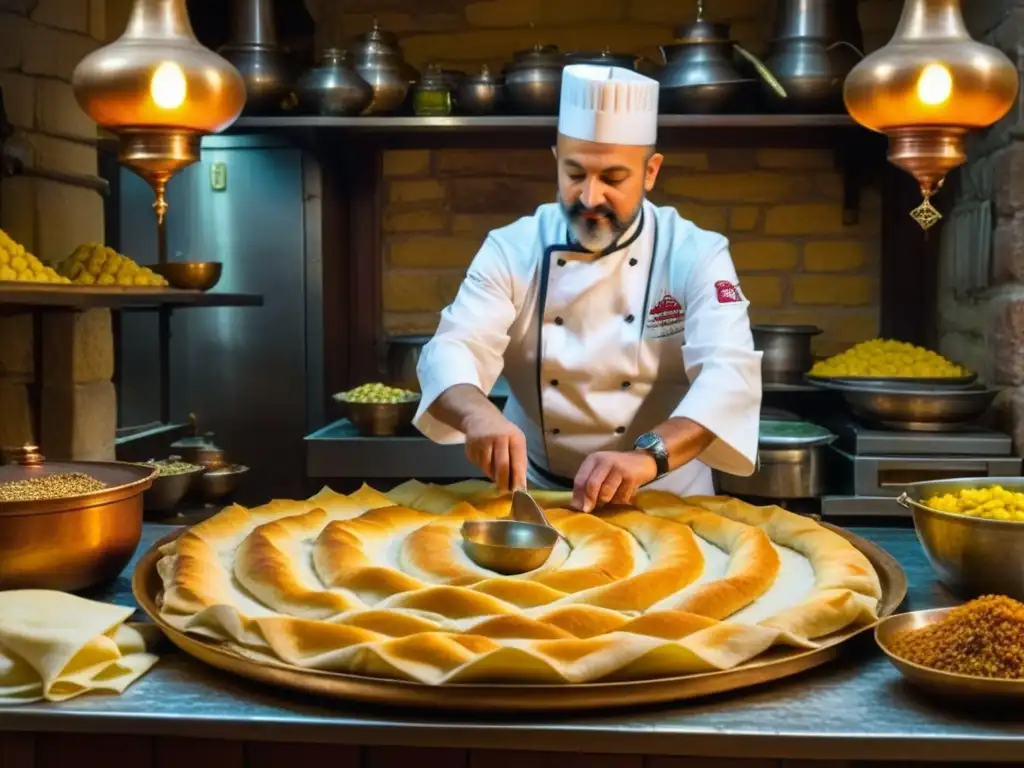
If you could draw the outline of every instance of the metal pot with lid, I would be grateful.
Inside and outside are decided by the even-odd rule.
[[[804,374],[811,369],[813,362],[811,343],[813,337],[821,334],[822,330],[816,326],[806,325],[763,324],[751,326],[755,350],[762,351],[762,383],[785,384],[802,384]]]
[[[733,496],[777,500],[818,498],[822,495],[825,485],[825,449],[836,440],[836,436],[821,426],[805,421],[762,418],[760,424],[757,467],[751,476],[743,477],[721,473],[716,474],[719,491]]]
[[[143,494],[151,485],[158,472],[155,468],[136,464],[86,461],[47,462],[34,445],[3,450],[3,463],[0,467],[0,589],[50,589],[62,591],[79,591],[101,584],[117,576],[130,560],[141,538],[143,518]]]
[[[741,108],[743,97],[751,94],[755,79],[744,75],[734,62],[734,53],[738,53],[751,64],[760,78],[782,98],[786,98],[786,92],[762,61],[730,38],[730,24],[713,22],[703,19],[703,2],[698,2],[697,20],[675,31],[675,41],[671,44],[659,47],[664,63],[659,76],[661,87],[660,101],[663,111],[680,114],[697,113],[720,113]]]
[[[565,55],[567,65],[586,65],[619,67],[637,72],[642,58],[628,53],[614,53],[606,46],[601,52],[572,52]]]
[[[460,113],[470,115],[487,115],[497,112],[503,96],[504,85],[501,78],[492,74],[488,66],[484,63],[478,73],[465,76],[459,83],[455,95],[454,108]]]
[[[515,52],[511,63],[506,66],[504,73],[506,92],[510,105],[518,112],[537,115],[553,115],[558,113],[563,70],[566,63],[565,57],[555,45],[536,45],[532,48]]]
[[[173,453],[188,463],[200,465],[209,469],[222,467],[227,464],[226,452],[214,443],[214,433],[207,431],[201,436],[198,432],[197,420],[195,414],[190,414],[189,418],[192,434],[173,443],[170,447]]]
[[[387,379],[395,385],[416,392],[420,391],[417,369],[418,362],[424,346],[431,340],[432,336],[426,335],[406,335],[390,337],[387,341],[386,362]]]
[[[304,111],[325,116],[348,116],[361,114],[373,100],[373,89],[354,69],[347,50],[336,48],[327,48],[323,53],[318,65],[302,75],[297,85],[299,99]]]
[[[405,64],[397,38],[394,34],[380,29],[375,18],[372,29],[358,36],[353,47],[354,67],[359,76],[370,85],[373,92],[373,99],[363,114],[373,115],[386,114],[396,111],[403,104],[412,83],[418,77],[412,69]]]

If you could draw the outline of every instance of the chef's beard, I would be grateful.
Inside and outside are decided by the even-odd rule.
[[[602,253],[614,247],[622,236],[631,226],[639,214],[642,205],[642,201],[627,221],[621,221],[610,207],[603,204],[590,209],[578,201],[568,206],[559,196],[559,201],[573,236],[577,243],[591,253]],[[597,215],[601,218],[586,218],[584,214]]]

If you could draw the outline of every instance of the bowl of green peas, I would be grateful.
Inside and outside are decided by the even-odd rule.
[[[350,421],[359,433],[365,436],[392,436],[404,433],[409,430],[420,400],[420,393],[381,383],[367,383],[348,391],[335,394],[332,398],[343,407],[345,417]]]

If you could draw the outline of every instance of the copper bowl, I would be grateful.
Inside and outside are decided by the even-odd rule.
[[[107,484],[107,489],[65,498],[27,501],[0,502],[0,589],[47,589],[72,592],[87,589],[115,578],[130,561],[141,537],[143,520],[143,496],[157,474],[157,469],[136,464],[109,462],[43,462],[39,456],[33,464],[13,464],[0,467],[0,483],[59,473],[84,473]]]
[[[152,271],[164,277],[174,289],[207,291],[216,286],[222,275],[222,262],[169,262],[150,266]]]
[[[400,435],[411,430],[411,426],[420,402],[420,397],[417,393],[415,398],[395,403],[355,402],[346,400],[343,392],[333,396],[342,408],[345,416],[362,436],[371,437],[387,437]]]

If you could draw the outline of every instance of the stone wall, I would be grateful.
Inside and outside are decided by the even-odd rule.
[[[952,200],[953,204],[943,234],[940,270],[939,323],[941,351],[980,372],[989,383],[1007,388],[1000,400],[1005,425],[1014,436],[1018,453],[1024,452],[1024,136],[1021,132],[1021,98],[1000,123],[972,138],[969,147],[970,162],[956,174]],[[1016,63],[1020,61],[1020,47],[1024,39],[1024,3],[1020,0],[993,0],[985,3],[964,4],[964,15],[975,38],[1003,49]]]
[[[828,354],[877,334],[880,235],[878,190],[865,191],[860,225],[845,228],[841,222],[841,178],[828,151],[725,150],[689,147],[670,152],[653,200],[674,206],[701,226],[728,234],[756,322],[815,323],[826,331],[816,342],[817,353]],[[553,200],[555,164],[549,151],[496,151],[389,151],[384,159],[387,178],[383,239],[385,327],[388,333],[432,333],[438,311],[451,300],[485,232],[532,211],[538,203]],[[599,50],[605,46],[656,58],[658,44],[670,41],[673,28],[692,18],[694,4],[675,0],[484,0],[437,0],[423,13],[414,0],[306,0],[317,22],[317,46],[344,44],[378,20],[381,27],[398,33],[407,59],[420,69],[430,62],[470,71],[485,63],[498,70],[514,51],[541,42],[555,43],[563,50]],[[763,52],[773,24],[775,0],[716,0],[707,4],[707,16],[731,22],[733,36],[756,52]],[[901,0],[868,0],[859,6],[866,47],[874,49],[888,41],[902,6]]]
[[[106,310],[76,314],[47,311],[36,328],[30,314],[0,316],[0,447],[36,441],[49,459],[113,459],[116,424],[116,399],[113,384],[113,345],[110,314]],[[14,141],[27,150],[29,165],[67,173],[97,175],[96,127],[77,107],[69,81],[74,67],[82,57],[99,46],[106,35],[104,0],[0,0],[0,80],[8,116],[17,131]],[[103,242],[103,201],[97,192],[71,185],[21,176],[2,180],[0,225],[15,239],[46,262],[62,259],[82,242]],[[40,371],[33,352],[35,341],[41,342]]]

